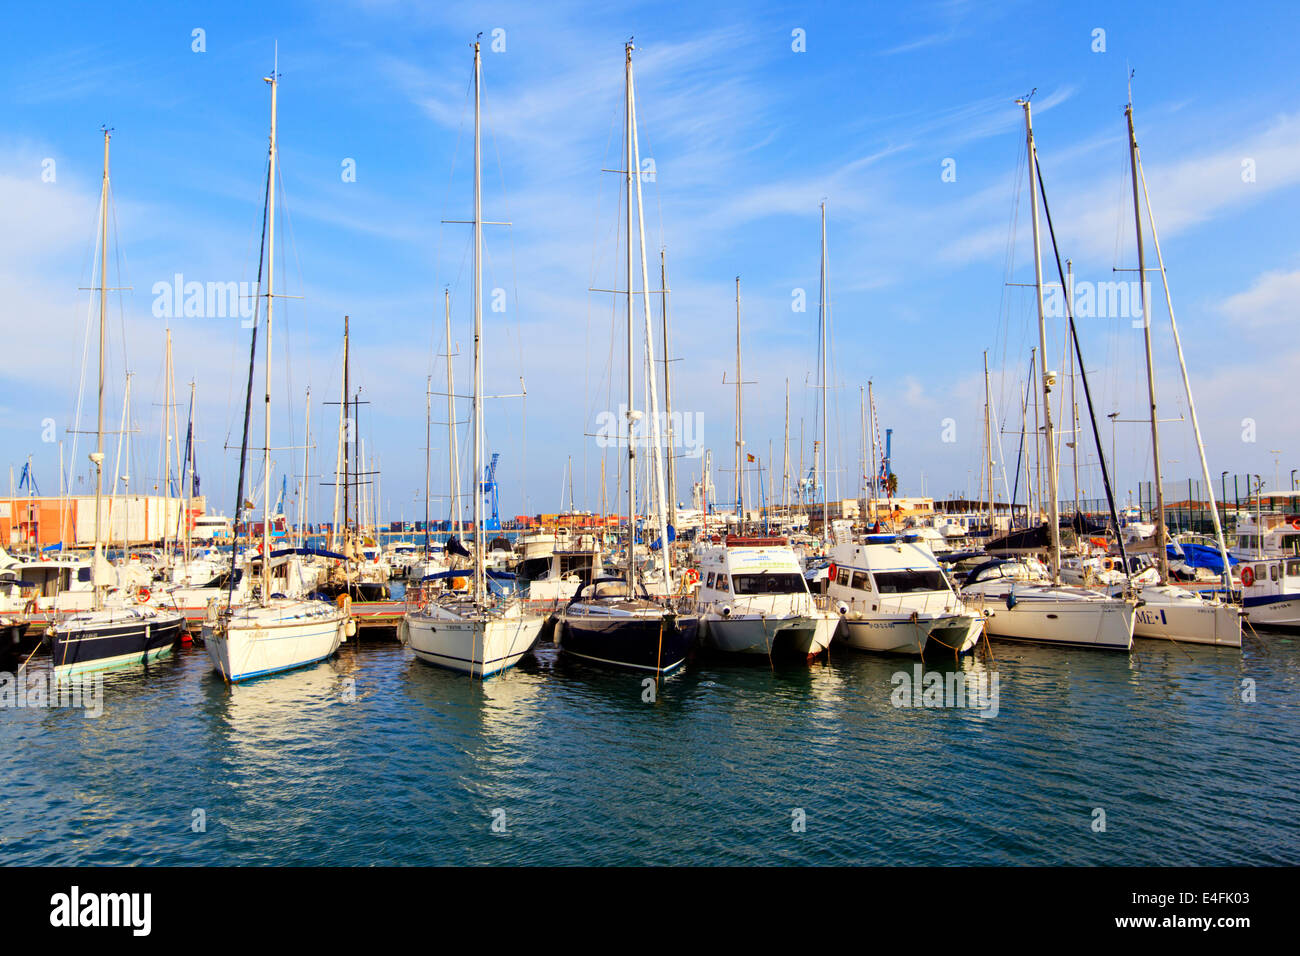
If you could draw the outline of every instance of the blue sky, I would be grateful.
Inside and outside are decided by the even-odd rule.
[[[381,464],[385,519],[423,514],[425,377],[442,390],[442,288],[450,286],[461,373],[469,367],[468,229],[439,220],[468,218],[471,41],[504,30],[504,52],[485,51],[485,217],[514,225],[488,228],[485,287],[505,290],[506,312],[487,314],[489,392],[529,394],[490,403],[487,445],[500,453],[503,512],[557,511],[570,454],[578,505],[598,506],[601,450],[589,435],[623,390],[620,363],[610,387],[611,301],[586,289],[616,283],[618,178],[600,171],[619,165],[623,40],[635,34],[641,148],[657,172],[644,186],[649,249],[667,246],[674,332],[675,407],[700,419],[720,470],[732,459],[734,276],[742,276],[748,449],[780,456],[786,379],[790,381],[794,465],[801,421],[809,459],[815,410],[818,202],[828,203],[833,353],[832,490],[851,497],[857,484],[859,389],[871,378],[903,492],[945,495],[978,481],[983,437],[982,351],[988,349],[1008,468],[1013,467],[1029,346],[1038,344],[1031,291],[1014,284],[1032,281],[1027,195],[1016,174],[1025,149],[1018,97],[1034,89],[1035,129],[1059,240],[1080,281],[1113,282],[1136,264],[1123,108],[1132,67],[1138,136],[1213,471],[1261,472],[1300,466],[1291,378],[1300,368],[1295,319],[1300,288],[1300,76],[1293,66],[1298,13],[1287,3],[1240,11],[1211,4],[1093,4],[1085,11],[1027,3],[811,4],[421,4],[393,3],[13,6],[1,41],[0,292],[9,357],[0,369],[0,439],[15,469],[31,454],[43,491],[57,488],[58,445],[41,439],[51,418],[69,461],[94,257],[102,124],[113,126],[114,239],[110,283],[134,288],[111,301],[110,424],[118,422],[124,371],[134,372],[132,486],[149,488],[159,471],[162,341],[168,321],[174,335],[178,400],[197,382],[200,471],[215,509],[231,511],[248,332],[234,318],[156,318],[154,283],[254,281],[269,105],[265,76],[279,41],[281,158],[285,203],[277,285],[287,295],[276,317],[277,446],[302,444],[304,389],[312,387],[313,474],[332,466],[337,393],[342,315],[353,316],[353,380],[363,388],[362,438]],[[1141,331],[1121,315],[1079,320],[1100,415],[1140,416],[1145,388]],[[1153,311],[1162,419],[1186,416],[1163,307]],[[1148,432],[1122,423],[1115,438],[1121,495],[1151,474]],[[1166,478],[1191,475],[1196,451],[1185,421],[1162,430]],[[434,428],[434,495],[445,494],[446,441]],[[301,452],[278,451],[275,475],[301,473]],[[1061,323],[1051,323],[1048,364],[1061,368]],[[316,488],[309,517],[325,519],[330,495]],[[87,387],[80,427],[93,427],[93,388]],[[681,463],[682,499],[699,463]],[[793,312],[794,289],[807,291],[809,310]],[[1085,465],[1082,483],[1097,493],[1095,470]]]

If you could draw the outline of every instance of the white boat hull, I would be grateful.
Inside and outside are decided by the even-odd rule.
[[[1135,622],[1134,603],[1118,599],[1064,599],[1034,596],[1032,592],[1017,590],[1015,604],[1010,609],[1002,597],[990,597],[986,603],[986,627],[991,637],[1007,640],[1085,648],[1127,651],[1131,649]]]
[[[921,656],[928,642],[933,641],[960,654],[974,649],[982,632],[983,622],[981,616],[972,614],[910,615],[878,615],[858,617],[846,616],[841,622],[840,637],[844,644],[856,650],[880,653],[909,654]]]
[[[1279,600],[1255,603],[1247,599],[1245,610],[1248,619],[1252,626],[1295,628],[1300,627],[1300,596],[1285,595]]]
[[[1242,613],[1236,606],[1187,598],[1180,595],[1170,599],[1163,599],[1144,590],[1139,595],[1144,603],[1135,610],[1134,637],[1140,639],[1172,640],[1179,642],[1240,648],[1242,641]]]
[[[264,607],[256,606],[237,608],[229,620],[205,621],[202,632],[206,650],[216,670],[229,682],[236,682],[307,666],[331,657],[344,640],[348,617],[342,610],[319,602],[279,599]]]
[[[405,615],[400,630],[400,637],[421,661],[472,676],[487,677],[513,666],[530,650],[540,634],[544,621],[541,616],[459,617],[423,611],[411,611]]]
[[[761,616],[725,617],[711,611],[701,619],[705,625],[704,639],[707,646],[719,652],[771,656],[774,651],[799,654],[809,658],[825,651],[834,633],[836,622],[833,617],[801,615],[779,618]]]

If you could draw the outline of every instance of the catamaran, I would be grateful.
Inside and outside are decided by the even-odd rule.
[[[474,493],[472,590],[468,593],[450,592],[438,594],[406,611],[398,635],[419,660],[484,679],[516,664],[532,648],[542,629],[545,618],[526,609],[520,598],[489,590],[483,534],[483,497]],[[472,418],[473,475],[479,475],[484,440],[483,419],[482,347],[483,323],[482,305],[481,102],[481,56],[479,42],[474,43],[473,75],[474,79],[473,296],[474,337]]]
[[[278,157],[277,136],[277,103],[278,73],[274,70],[266,79],[271,91],[271,117],[266,204],[265,266],[266,270],[265,315],[265,370],[262,545],[259,558],[260,586],[255,600],[242,604],[229,603],[204,622],[202,633],[207,652],[216,670],[226,681],[232,683],[310,665],[331,657],[355,626],[346,608],[274,590],[273,567],[278,564],[287,571],[293,554],[272,551],[272,505],[270,493],[271,459],[272,336],[276,170]],[[244,476],[257,340],[257,322],[253,327],[239,479],[236,524],[243,509]],[[232,548],[232,588],[235,576],[236,548]]]
[[[148,605],[149,593],[145,588],[120,589],[110,598],[104,593],[117,574],[104,557],[101,520],[103,489],[104,386],[106,354],[106,319],[109,170],[110,130],[103,130],[104,153],[101,210],[99,312],[99,349],[97,445],[90,458],[95,468],[95,543],[88,576],[90,584],[90,607],[59,622],[47,632],[55,674],[60,678],[91,671],[144,664],[170,653],[185,626],[181,613]]]

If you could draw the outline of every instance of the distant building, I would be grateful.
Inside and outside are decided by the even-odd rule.
[[[95,540],[95,495],[74,495],[61,497],[0,497],[0,542],[7,548],[42,548],[62,542],[68,548],[90,546]],[[135,546],[161,542],[165,536],[173,538],[193,527],[193,519],[206,513],[206,503],[203,497],[195,497],[187,516],[185,500],[154,495],[130,494],[102,498],[100,509],[100,538],[106,542]]]

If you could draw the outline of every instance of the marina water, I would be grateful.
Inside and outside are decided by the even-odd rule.
[[[421,664],[397,643],[346,643],[337,658],[308,669],[229,688],[214,673],[202,648],[186,648],[148,671],[105,676],[102,716],[66,708],[0,709],[0,864],[353,865],[386,864],[1300,864],[1300,747],[1293,732],[1300,712],[1300,639],[1272,633],[1238,651],[1143,642],[1129,655],[993,644],[994,661],[926,661],[927,672],[997,670],[997,716],[966,707],[895,707],[915,659],[870,656],[833,647],[829,663],[746,665],[703,659],[648,689],[639,677],[572,663],[546,643],[505,676],[481,682]]]

